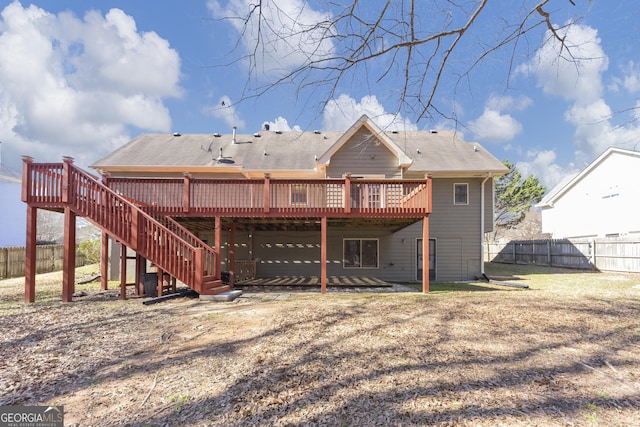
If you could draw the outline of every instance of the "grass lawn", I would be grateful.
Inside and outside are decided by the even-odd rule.
[[[640,274],[588,272],[540,267],[487,264],[486,273],[528,285],[528,290],[483,283],[431,284],[431,293],[308,293],[246,294],[231,303],[213,303],[184,298],[143,307],[140,299],[118,300],[118,290],[100,292],[98,282],[75,286],[88,295],[61,304],[61,275],[39,275],[35,304],[23,304],[23,279],[0,280],[0,405],[60,404],[65,406],[65,425],[187,426],[302,425],[356,426],[367,425],[572,426],[640,426]],[[86,277],[98,270],[96,265],[78,271],[77,278]]]

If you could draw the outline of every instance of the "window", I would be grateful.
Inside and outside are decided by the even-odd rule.
[[[307,186],[306,184],[291,184],[291,205],[307,205],[308,201],[308,197]]]
[[[454,205],[468,205],[468,183],[454,183]]]
[[[343,268],[378,268],[378,239],[344,239],[344,243],[343,250],[344,250],[343,263]]]

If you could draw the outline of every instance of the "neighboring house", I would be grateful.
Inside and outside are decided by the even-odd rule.
[[[638,204],[640,197],[640,152],[616,148],[609,148],[592,163],[573,178],[560,184],[550,191],[537,206],[542,210],[542,232],[551,234],[553,238],[616,237],[640,233],[640,218]]]
[[[230,134],[186,135],[149,134],[142,135],[91,166],[103,176],[103,181],[116,195],[106,192],[83,176],[83,189],[78,191],[92,201],[74,204],[71,210],[99,224],[104,209],[119,215],[112,204],[125,205],[129,202],[181,233],[191,232],[204,242],[204,273],[219,279],[223,269],[236,275],[240,264],[253,263],[256,277],[303,276],[320,276],[324,287],[327,276],[360,276],[398,282],[421,282],[427,291],[429,280],[444,281],[472,280],[483,272],[482,244],[484,233],[493,230],[493,178],[508,172],[504,165],[477,143],[467,143],[453,132],[418,131],[408,132],[383,131],[364,115],[346,132],[283,132],[267,130],[247,135]],[[123,232],[114,225],[107,233],[141,253],[161,259],[154,251],[160,246],[171,246],[172,253],[190,251],[166,240],[172,238],[156,225],[139,225],[149,220],[133,211],[127,214],[134,230]],[[209,269],[205,258],[211,249],[216,260]],[[199,264],[202,255],[180,255]],[[74,168],[68,160],[58,169],[73,172]],[[44,199],[34,198],[29,206],[45,206]],[[146,230],[144,236],[130,237],[142,229]],[[199,245],[194,238],[183,236],[194,245]],[[29,159],[24,167],[36,168]]]
[[[0,200],[2,204],[2,209],[0,215],[0,247],[17,246],[25,246],[25,220],[26,210],[25,206],[21,201],[21,182],[20,175],[16,172],[0,164]]]

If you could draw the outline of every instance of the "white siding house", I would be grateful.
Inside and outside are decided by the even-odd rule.
[[[21,200],[21,184],[20,175],[9,169],[0,165],[0,202],[2,205],[0,212],[0,247],[17,246],[24,246],[26,235],[26,209],[25,205]]]
[[[542,209],[542,228],[544,233],[550,233],[553,238],[612,237],[640,234],[640,152],[615,148],[609,148],[591,164],[564,185],[560,185],[549,192],[537,206]]]

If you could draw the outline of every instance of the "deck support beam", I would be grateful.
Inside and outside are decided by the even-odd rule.
[[[325,295],[327,288],[327,217],[322,217],[321,220],[321,293]]]
[[[235,280],[235,234],[236,228],[235,223],[232,222],[229,232],[229,264],[228,268],[229,272],[229,286],[233,287]]]
[[[423,256],[422,265],[422,289],[423,293],[429,293],[429,228],[429,219],[428,215],[423,218],[422,241],[422,252]]]
[[[72,211],[70,207],[64,207],[64,234],[63,283],[62,300],[65,302],[72,302],[75,285],[76,237],[76,214]]]
[[[109,256],[109,237],[107,233],[103,231],[102,233],[101,248],[101,284],[101,290],[108,290],[108,286]]]
[[[31,303],[35,302],[35,290],[36,268],[37,226],[37,208],[31,206],[27,206],[26,225],[25,278],[25,303]]]
[[[164,271],[160,267],[156,267],[157,271],[157,297],[161,297],[163,296],[164,282]]]
[[[120,267],[120,298],[124,300],[126,299],[127,271],[127,248],[125,244],[121,242]]]
[[[139,254],[136,253],[136,273],[135,288],[135,292],[136,296],[141,296],[145,294],[144,285],[145,276],[146,270],[146,259]]]
[[[221,252],[222,238],[222,222],[221,217],[217,216],[215,218],[214,228],[215,232],[214,237],[214,248],[216,256],[214,262],[214,278],[217,280],[221,278],[221,258],[222,250]]]

